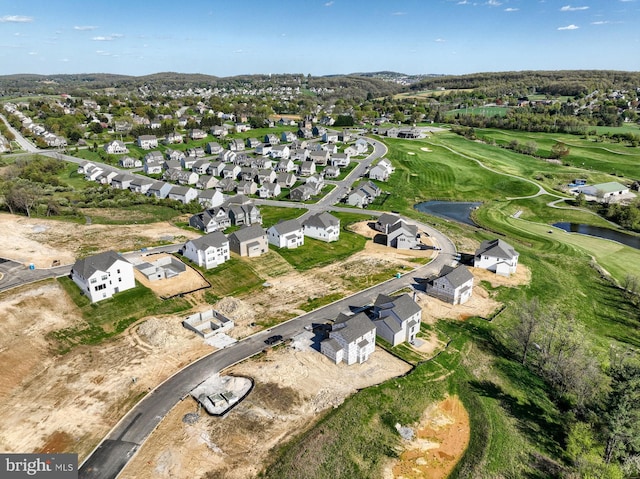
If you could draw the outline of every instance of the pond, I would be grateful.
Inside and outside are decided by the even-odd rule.
[[[607,239],[615,241],[640,250],[640,236],[636,236],[617,231],[607,228],[596,226],[583,224],[564,222],[557,223],[554,223],[553,226],[568,232],[578,233]]]
[[[414,209],[427,214],[443,218],[452,220],[472,226],[477,226],[470,218],[471,212],[479,207],[483,203],[477,202],[461,202],[439,201],[432,201],[422,202],[414,205]]]

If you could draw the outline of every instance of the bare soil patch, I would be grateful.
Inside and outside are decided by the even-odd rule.
[[[450,318],[463,320],[473,316],[487,318],[503,304],[494,299],[493,294],[480,285],[481,281],[489,282],[492,287],[504,286],[513,287],[529,283],[531,279],[531,272],[526,266],[519,264],[516,273],[508,277],[501,276],[480,268],[469,268],[474,276],[474,284],[472,296],[467,302],[461,305],[453,305],[427,295],[420,295],[424,298],[423,311],[423,322],[433,323],[438,319]]]
[[[311,425],[321,412],[338,405],[357,390],[405,373],[409,368],[405,363],[378,348],[367,363],[353,366],[335,365],[317,351],[310,350],[304,340],[299,340],[294,347],[275,348],[259,359],[247,361],[230,369],[226,373],[254,377],[256,386],[244,401],[222,419],[203,415],[195,425],[183,424],[182,416],[197,409],[194,401],[183,401],[172,411],[125,469],[120,477],[132,479],[182,477],[200,477],[208,473],[213,477],[245,479],[259,473],[272,448],[290,436],[298,433]]]
[[[53,281],[3,294],[0,301],[0,360],[3,364],[0,385],[0,449],[9,452],[77,452],[82,459],[134,403],[151,388],[185,365],[211,351],[200,339],[182,327],[178,318],[149,318],[149,325],[144,321],[133,326],[123,335],[116,339],[94,347],[79,347],[64,356],[55,356],[49,349],[45,336],[50,331],[73,326],[82,321],[80,313],[61,287]]]
[[[134,270],[136,280],[153,291],[161,297],[165,298],[194,291],[201,288],[207,287],[209,284],[197,271],[185,263],[186,267],[186,271],[174,277],[153,281],[148,280],[141,272]],[[153,262],[164,257],[172,255],[164,254],[158,254],[148,255],[141,259],[147,262]]]
[[[384,474],[385,479],[441,479],[447,477],[466,449],[470,438],[470,430],[468,414],[458,397],[454,396],[447,399],[428,408],[415,429],[415,438],[405,443],[404,450],[401,454],[400,459],[390,464]]]
[[[56,220],[30,218],[7,214],[0,214],[0,250],[3,257],[28,265],[32,263],[39,268],[50,268],[54,260],[58,260],[62,264],[72,264],[79,257],[93,251],[99,252],[111,249],[119,251],[131,251],[163,241],[179,242],[198,237],[199,233],[180,229],[167,222],[162,222],[140,225],[124,225],[115,227],[110,225],[86,225]]]

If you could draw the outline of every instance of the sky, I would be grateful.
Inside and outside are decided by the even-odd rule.
[[[54,0],[0,0],[0,75],[34,73],[43,75],[85,73],[111,73],[137,76],[161,72],[200,73],[224,77],[243,74],[293,73],[322,75],[389,70],[409,74],[458,74],[504,71],[582,69],[640,70],[640,0],[224,0],[104,0],[100,1]]]

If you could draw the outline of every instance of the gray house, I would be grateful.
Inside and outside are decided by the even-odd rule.
[[[388,231],[387,238],[387,246],[399,249],[412,249],[417,248],[419,244],[418,235],[418,229],[415,225],[411,225],[402,220],[400,220],[391,226]]]
[[[245,226],[229,235],[229,246],[231,251],[241,256],[256,257],[268,252],[268,242],[265,230],[259,225],[252,225],[250,226]]]
[[[365,362],[375,350],[375,345],[376,327],[364,312],[353,316],[348,316],[341,314],[332,325],[329,337],[321,342],[321,352],[330,359],[336,363],[344,362],[348,365]]]
[[[441,300],[455,305],[464,303],[471,297],[474,277],[465,266],[460,265],[455,268],[448,266],[444,266],[440,272],[440,276],[427,283],[426,291],[429,295],[437,298]]]
[[[395,346],[403,342],[413,343],[420,328],[422,310],[418,304],[407,294],[393,297],[380,294],[375,300],[373,313],[375,317],[373,321],[376,326],[377,335],[384,339],[393,346]]]

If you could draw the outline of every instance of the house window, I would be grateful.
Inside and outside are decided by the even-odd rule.
[[[95,278],[91,279],[90,282],[91,284],[95,284],[97,281],[97,279]]]
[[[106,289],[106,285],[104,284],[100,284],[95,287],[95,291],[99,291],[105,289]]]
[[[107,275],[103,275],[101,278],[101,280],[105,281],[106,279],[107,281],[108,277]]]
[[[120,274],[121,270],[120,272],[120,269],[117,269],[117,274]]]

